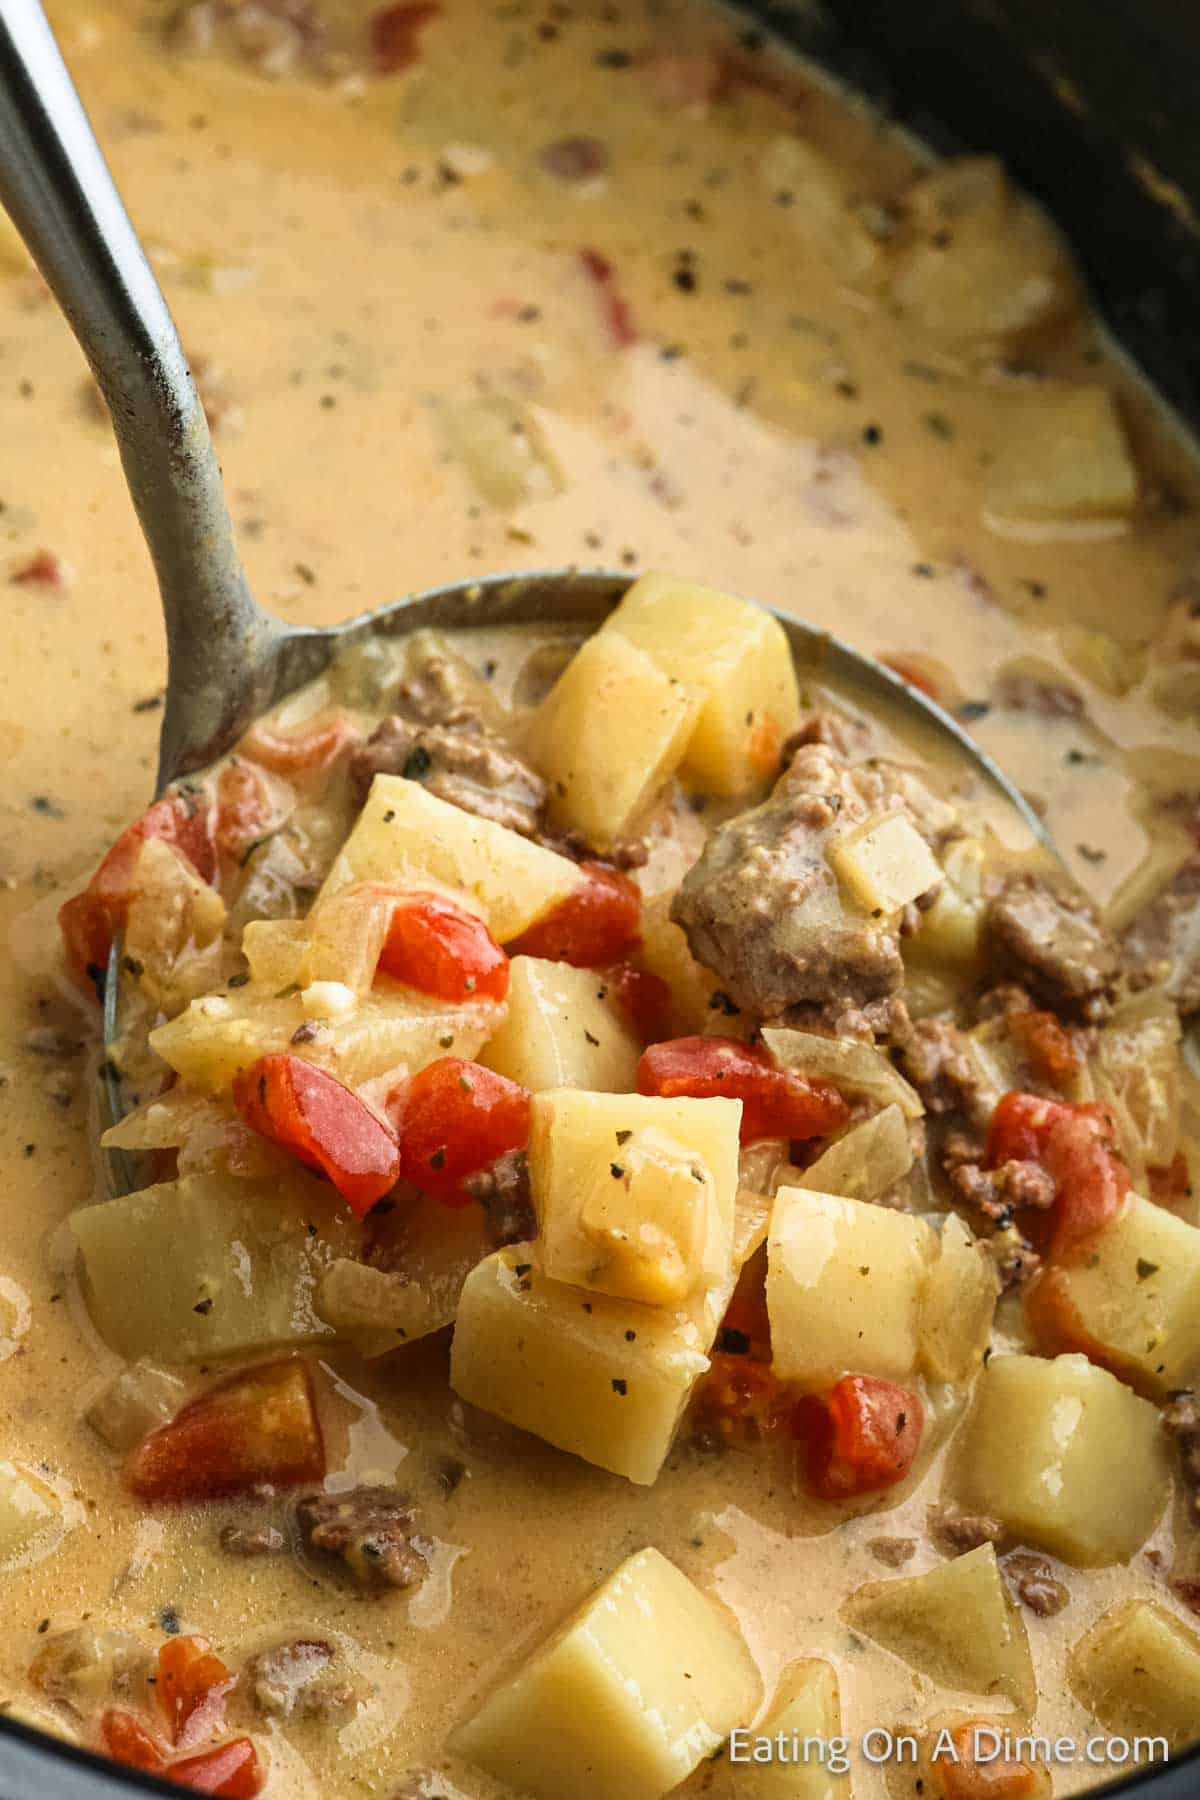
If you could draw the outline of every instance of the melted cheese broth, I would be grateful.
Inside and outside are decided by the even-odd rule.
[[[392,78],[265,77],[222,46],[198,55],[165,48],[162,10],[98,0],[52,9],[67,58],[220,416],[217,442],[253,589],[286,619],[317,625],[466,573],[577,562],[663,568],[778,603],[874,652],[934,658],[961,701],[990,703],[1013,666],[1068,685],[1083,703],[1048,719],[995,703],[977,729],[1041,806],[1081,880],[1106,903],[1147,854],[1146,796],[1199,786],[1200,732],[1156,709],[1145,681],[1118,698],[1070,666],[1080,626],[1110,632],[1121,665],[1136,669],[1193,552],[1196,473],[1188,455],[1086,324],[1067,332],[1042,367],[1120,388],[1142,472],[1143,499],[1133,524],[1116,534],[1017,542],[985,527],[981,502],[998,416],[1028,379],[1019,370],[984,378],[930,365],[831,271],[763,169],[771,143],[798,123],[842,162],[865,193],[894,193],[912,176],[914,151],[862,108],[787,65],[780,81],[740,80],[716,101],[690,99],[692,73],[738,33],[699,7],[464,2],[425,27],[417,66]],[[919,1537],[908,1575],[938,1561],[922,1530],[940,1467],[902,1504],[842,1524],[802,1496],[787,1457],[676,1451],[654,1489],[642,1490],[461,1410],[446,1386],[444,1348],[427,1344],[371,1368],[341,1356],[325,1385],[333,1486],[397,1478],[436,1545],[431,1578],[414,1594],[371,1600],[284,1556],[239,1562],[216,1547],[224,1511],[142,1514],[79,1413],[117,1364],[92,1331],[74,1285],[62,1221],[95,1191],[94,1022],[70,993],[57,962],[53,913],[151,794],[165,653],[152,575],[80,354],[34,275],[0,279],[0,568],[8,625],[1,703],[0,1139],[6,1216],[0,1259],[9,1335],[0,1346],[0,1454],[52,1472],[75,1496],[63,1545],[39,1564],[1,1577],[0,1692],[18,1696],[40,1636],[88,1620],[161,1641],[164,1621],[209,1634],[229,1662],[285,1633],[342,1635],[370,1699],[350,1725],[266,1728],[273,1795],[390,1794],[407,1770],[438,1770],[428,1791],[482,1797],[500,1790],[443,1752],[445,1733],[487,1683],[631,1550],[651,1542],[734,1609],[769,1688],[784,1663],[811,1651],[837,1664],[848,1735],[925,1717],[957,1699],[847,1633],[836,1611],[849,1588],[889,1573],[867,1546],[878,1535]],[[1115,1598],[1137,1589],[1175,1606],[1155,1565],[1156,1539],[1130,1571],[1064,1572],[1072,1602],[1056,1619],[1026,1618],[1044,1689],[1039,1730],[1095,1730],[1062,1681],[1062,1653]],[[534,432],[540,454],[517,496],[482,490],[461,432],[484,398]],[[541,166],[545,146],[583,134],[606,149],[606,170],[568,183]],[[606,258],[638,336],[617,345],[582,249]],[[65,565],[62,584],[16,579],[42,549]],[[857,1761],[857,1800],[881,1800],[887,1773]],[[1086,1787],[1094,1770],[1059,1769],[1057,1794]],[[446,1460],[462,1457],[470,1474],[447,1495]],[[347,43],[362,37],[360,14],[335,19]],[[701,1768],[687,1792],[720,1782],[720,1769]]]

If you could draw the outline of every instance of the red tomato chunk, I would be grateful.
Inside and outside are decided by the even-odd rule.
[[[526,1146],[530,1127],[530,1094],[524,1087],[471,1061],[447,1056],[432,1063],[389,1096],[388,1111],[399,1129],[401,1177],[451,1207],[471,1202],[462,1186],[468,1177],[492,1165],[503,1154]]]
[[[321,772],[331,767],[358,737],[357,729],[346,716],[340,714],[298,732],[281,732],[261,723],[253,725],[241,741],[240,748],[246,757],[279,774],[292,775]]]
[[[251,1738],[240,1737],[208,1750],[172,1762],[166,1771],[166,1778],[171,1782],[199,1793],[217,1796],[222,1800],[254,1800],[265,1784],[266,1773]]]
[[[586,862],[579,866],[585,881],[570,895],[507,947],[510,955],[523,954],[585,967],[599,967],[620,957],[640,940],[641,896],[636,884],[620,871],[602,862]]]
[[[149,1434],[132,1452],[126,1470],[128,1485],[139,1498],[151,1501],[178,1501],[208,1499],[238,1494],[265,1483],[283,1487],[323,1479],[327,1464],[310,1371],[303,1361],[289,1359],[244,1370],[212,1386],[182,1407],[172,1420]]]
[[[393,1132],[355,1093],[317,1066],[287,1054],[270,1054],[236,1075],[231,1093],[241,1118],[255,1131],[282,1147],[305,1165],[325,1174],[357,1215],[362,1216],[396,1184],[400,1170],[399,1152]]]
[[[603,971],[604,980],[643,1041],[649,1043],[661,1039],[669,1028],[672,997],[669,985],[663,978],[628,962],[621,962]]]
[[[1002,1097],[992,1117],[987,1146],[987,1160],[990,1168],[1011,1161],[1035,1161],[1053,1177],[1057,1189],[1048,1217],[1046,1254],[1060,1259],[1077,1251],[1082,1244],[1116,1216],[1131,1185],[1128,1170],[1116,1152],[1112,1120],[1104,1107],[1094,1104],[1067,1104],[1016,1091]]]
[[[671,1097],[726,1097],[743,1101],[741,1140],[745,1143],[771,1137],[806,1139],[832,1132],[847,1123],[850,1110],[841,1095],[828,1083],[806,1077],[797,1071],[779,1069],[765,1049],[729,1038],[692,1036],[654,1044],[642,1055],[637,1072],[637,1091],[644,1095]]]
[[[838,1381],[826,1397],[806,1396],[795,1409],[793,1433],[806,1444],[808,1478],[813,1491],[825,1500],[839,1501],[882,1490],[904,1480],[920,1447],[924,1422],[923,1407],[918,1395],[889,1381],[865,1376],[847,1376]]]
[[[387,938],[380,956],[379,967],[390,976],[422,992],[456,1003],[479,997],[502,1002],[509,986],[509,960],[482,920],[447,898],[431,893],[397,895]]]
[[[166,1718],[172,1743],[189,1745],[217,1735],[222,1730],[225,1698],[237,1680],[212,1650],[208,1639],[201,1636],[176,1636],[168,1639],[159,1649],[156,1689],[157,1698]]]
[[[76,978],[95,986],[104,976],[114,938],[124,929],[132,896],[132,878],[142,843],[150,837],[159,838],[186,856],[202,880],[211,881],[216,873],[215,810],[207,798],[171,792],[151,806],[141,818],[122,832],[95,872],[84,891],[68,900],[58,913],[69,968]]]

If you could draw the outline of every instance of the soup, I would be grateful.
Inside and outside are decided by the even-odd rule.
[[[1196,1735],[1193,1343],[1194,1104],[1179,1023],[1196,1006],[1191,451],[1104,344],[1053,229],[986,161],[935,165],[858,104],[706,10],[328,10],[198,4],[183,11],[60,8],[63,45],[195,357],[255,591],[285,617],[319,623],[466,571],[588,561],[630,570],[631,593],[594,637],[545,626],[408,640],[348,659],[254,730],[234,757],[146,812],[163,680],[157,609],[103,416],[45,292],[12,246],[0,298],[14,431],[2,486],[11,590],[6,1008],[3,1525],[11,1628],[0,1656],[10,1715],[214,1792],[419,1794],[765,1792],[738,1736],[776,1729],[847,1745],[855,1794],[969,1793],[992,1730],[1077,1740],[1027,1791],[1065,1794]],[[926,739],[790,661],[781,634],[728,593],[753,593],[876,652],[971,727],[1044,814],[1066,874]],[[97,980],[121,939],[121,1038],[109,1047],[125,1115],[96,1157]],[[986,1738],[956,1765],[937,1743],[978,1723]]]

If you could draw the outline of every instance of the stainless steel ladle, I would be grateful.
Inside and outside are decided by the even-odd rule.
[[[422,628],[560,620],[589,627],[601,622],[629,585],[629,575],[565,569],[474,579],[396,601],[338,626],[321,629],[289,626],[255,603],[241,563],[208,426],[168,307],[128,218],[38,0],[0,0],[0,199],[9,212],[85,353],[109,409],[131,497],[155,567],[167,629],[168,677],[158,765],[158,789],[226,752],[257,715],[318,674],[350,643]],[[1045,828],[1023,797],[953,718],[877,660],[783,612],[777,614],[802,668],[885,703],[946,743],[1006,798],[1033,836],[1047,842]]]

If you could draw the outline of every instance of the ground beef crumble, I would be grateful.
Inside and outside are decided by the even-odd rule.
[[[1085,898],[1058,882],[1026,872],[1009,877],[988,901],[987,930],[991,948],[1000,967],[1010,969],[1034,995],[1056,1012],[1095,1023],[1107,1015],[1118,968],[1117,949]]]
[[[403,1493],[389,1487],[363,1486],[341,1494],[313,1493],[297,1503],[296,1516],[303,1543],[312,1550],[341,1559],[357,1583],[369,1589],[412,1587],[424,1579],[428,1568],[426,1556],[413,1530],[415,1519]]]

